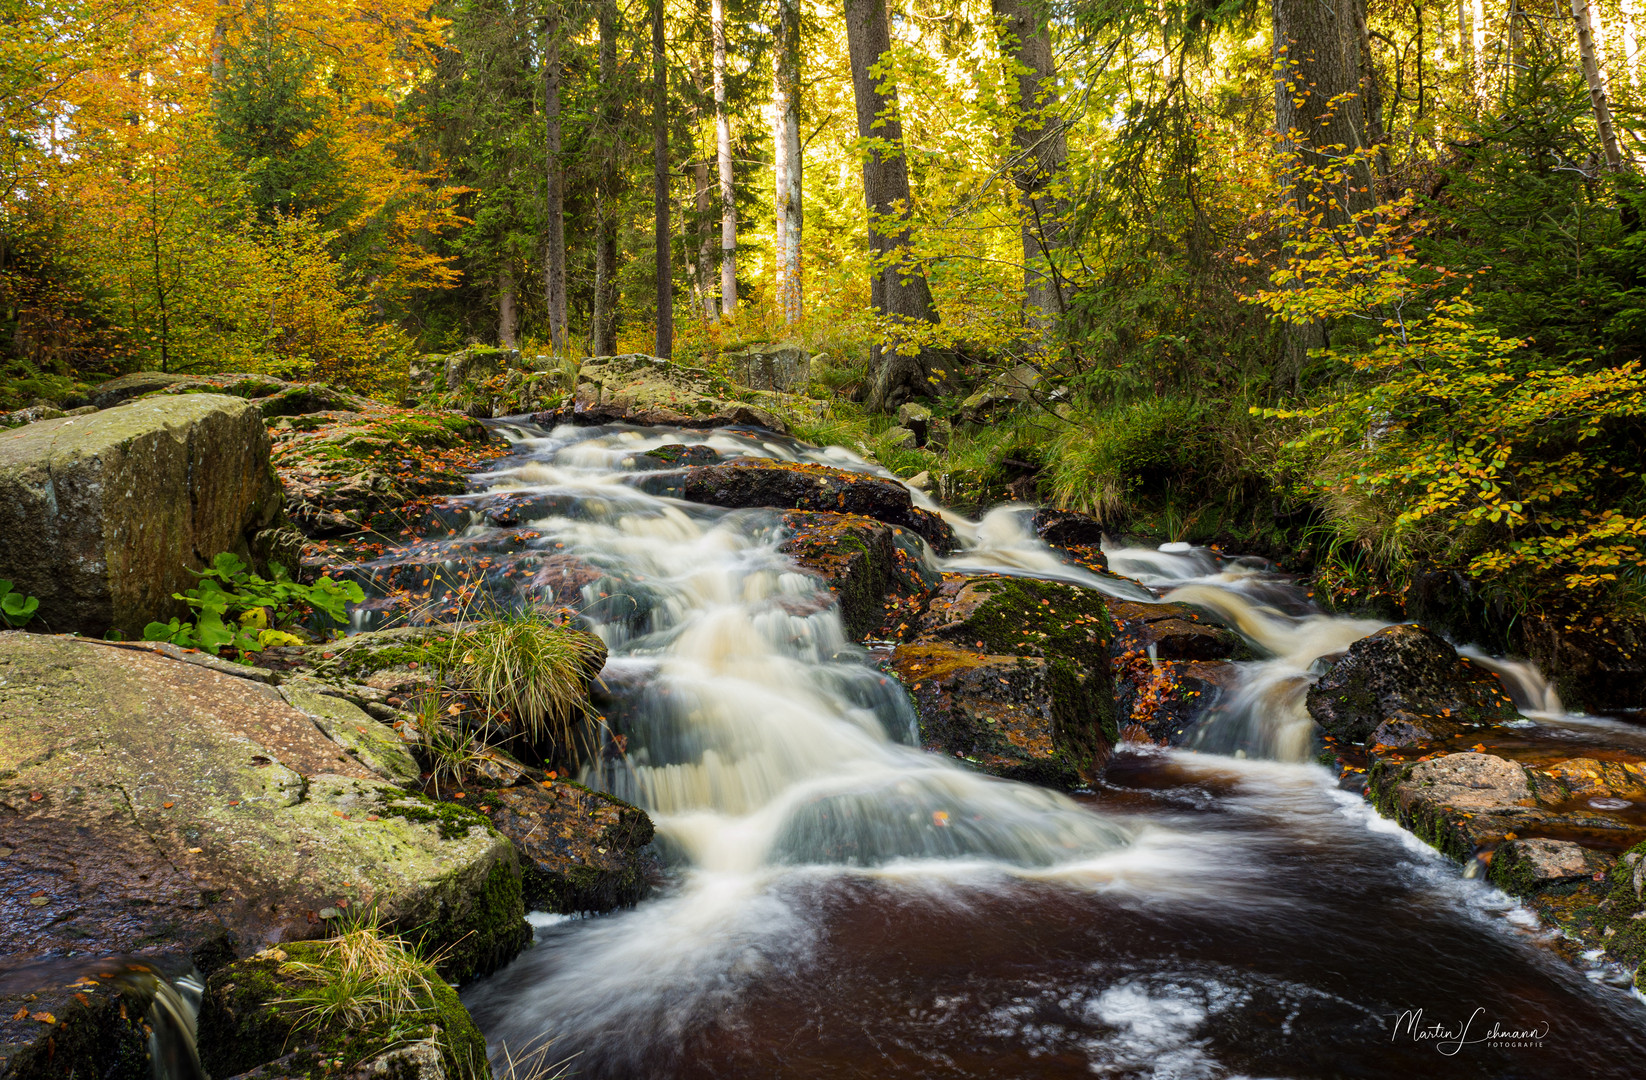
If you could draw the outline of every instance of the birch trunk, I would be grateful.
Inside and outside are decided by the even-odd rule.
[[[1571,8],[1576,26],[1580,58],[1608,170],[1615,172],[1622,170],[1622,162],[1611,114],[1608,98],[1597,55],[1591,24],[1591,0],[1570,0]]]
[[[726,105],[726,44],[724,10],[724,0],[712,0],[713,71],[718,169],[722,219],[721,254],[721,312],[723,317],[733,316],[737,306],[736,261],[737,231],[733,164],[731,153],[730,123]]]
[[[802,189],[803,171],[799,133],[800,58],[799,54],[800,12],[799,0],[779,0],[776,55],[774,65],[773,132],[774,139],[777,294],[785,323],[792,325],[802,319],[803,299],[800,256],[803,225]]]

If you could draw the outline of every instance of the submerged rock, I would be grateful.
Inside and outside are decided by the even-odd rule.
[[[15,589],[39,598],[38,624],[58,632],[74,631],[101,637],[112,628],[138,638],[148,622],[186,615],[187,608],[172,596],[197,585],[196,571],[217,554],[231,551],[249,560],[255,535],[279,522],[282,489],[270,465],[270,444],[257,408],[242,400],[213,393],[138,401],[96,414],[34,423],[0,442],[0,577],[11,580]]]
[[[606,911],[636,904],[649,893],[651,880],[659,870],[648,848],[655,829],[645,812],[616,798],[561,779],[498,789],[485,795],[493,825],[516,844],[525,862],[525,903],[534,910],[571,914]]]
[[[1307,694],[1308,711],[1327,734],[1344,743],[1379,742],[1394,746],[1440,738],[1474,727],[1517,719],[1518,715],[1496,676],[1462,659],[1454,648],[1433,632],[1416,625],[1390,626],[1354,643]]]
[[[953,531],[940,516],[914,506],[909,491],[903,485],[882,478],[819,465],[752,460],[691,469],[684,479],[684,499],[727,508],[768,508],[835,512],[861,515],[911,530],[926,539],[937,552],[947,554],[954,546]]]
[[[1064,788],[1078,787],[1093,776],[1113,742],[1095,721],[1107,711],[1093,688],[1100,683],[1087,668],[1069,659],[984,654],[929,640],[897,646],[888,664],[915,701],[922,743],[928,750],[966,760],[987,773],[1009,779]]]

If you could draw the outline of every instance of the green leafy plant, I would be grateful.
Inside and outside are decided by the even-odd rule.
[[[309,611],[336,625],[347,624],[347,603],[364,601],[364,592],[356,582],[338,582],[326,576],[309,586],[292,580],[280,565],[271,565],[272,579],[252,573],[232,552],[218,555],[208,569],[199,573],[200,585],[173,596],[187,603],[197,614],[193,622],[174,618],[167,623],[151,622],[144,629],[144,640],[165,641],[218,654],[226,646],[241,652],[255,652],[272,644],[291,643],[301,640],[278,627],[293,625],[297,619]]]
[[[11,581],[0,578],[0,618],[11,627],[22,627],[32,619],[39,605],[37,598],[13,590]]]

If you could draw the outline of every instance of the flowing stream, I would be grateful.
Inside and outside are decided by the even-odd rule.
[[[568,1062],[574,1075],[596,1077],[1380,1077],[1401,1069],[1422,1076],[1640,1076],[1646,1008],[1602,968],[1584,974],[1554,956],[1527,913],[1383,819],[1314,764],[1303,697],[1314,663],[1382,624],[1327,617],[1260,565],[1187,548],[1109,550],[1112,577],[1067,566],[1025,529],[1022,508],[1000,508],[976,523],[947,514],[962,548],[930,569],[1049,577],[1137,600],[1164,594],[1221,613],[1268,657],[1245,665],[1240,688],[1201,729],[1197,752],[1121,749],[1093,790],[1073,797],[982,776],[918,748],[908,699],[846,635],[821,586],[784,560],[779,514],[688,504],[643,452],[668,443],[706,444],[723,454],[801,460],[887,475],[849,453],[746,432],[502,427],[517,446],[476,500],[518,499],[527,533],[477,522],[456,541],[473,549],[566,554],[603,572],[584,595],[612,654],[604,678],[628,753],[584,778],[649,810],[671,870],[669,886],[634,910],[591,919],[535,918],[539,942],[504,970],[463,990],[495,1053]],[[1417,1009],[1425,1026],[1471,1024],[1461,1045],[1438,1045],[1396,1025]],[[1538,1033],[1511,1045],[1478,1041],[1493,1025]]]

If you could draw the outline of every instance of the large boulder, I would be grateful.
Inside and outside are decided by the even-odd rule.
[[[781,433],[787,429],[779,418],[766,407],[749,404],[744,398],[761,396],[707,371],[640,354],[590,358],[580,366],[571,400],[558,408],[533,414],[532,421],[551,427],[559,424],[598,425],[617,423],[703,428],[740,425],[760,427]],[[763,400],[774,402],[772,394]]]
[[[1397,745],[1440,739],[1472,728],[1515,720],[1518,715],[1496,676],[1460,657],[1455,649],[1432,631],[1420,626],[1407,624],[1387,627],[1354,643],[1307,694],[1307,708],[1326,733],[1342,743],[1376,742]]]
[[[49,629],[101,636],[113,629],[138,637],[148,622],[186,613],[173,595],[197,584],[193,573],[223,551],[250,558],[254,535],[275,524],[281,514],[281,486],[269,463],[270,445],[258,407],[244,400],[214,393],[144,399],[94,414],[35,423],[0,440],[0,577],[40,600],[39,622]]]
[[[441,968],[451,978],[465,978],[492,969],[512,956],[525,939],[520,870],[513,846],[474,810],[436,803],[381,778],[380,771],[407,778],[386,730],[361,714],[295,690],[289,698],[259,677],[242,678],[144,649],[23,633],[0,634],[0,715],[0,850],[29,889],[6,895],[0,954],[43,955],[171,950],[192,956],[205,969],[229,952],[245,955],[271,943],[322,936],[339,912],[370,907],[383,922],[447,948]]]
[[[807,350],[794,343],[777,343],[751,347],[746,351],[726,353],[723,359],[730,364],[734,379],[743,386],[757,390],[788,392],[804,390],[811,379],[811,359]]]
[[[860,515],[911,530],[923,537],[940,553],[948,553],[954,546],[953,530],[940,516],[914,506],[908,489],[893,481],[874,476],[819,465],[753,460],[690,469],[684,478],[683,497],[690,501],[729,508],[767,507],[776,509],[822,511]]]

